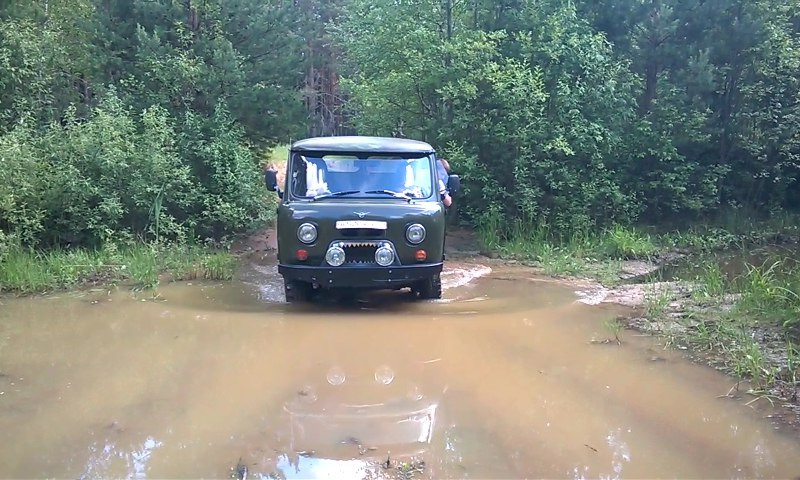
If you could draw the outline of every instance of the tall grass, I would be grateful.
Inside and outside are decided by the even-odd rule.
[[[604,230],[598,241],[599,243],[598,247],[601,253],[609,257],[623,259],[649,259],[656,255],[662,248],[649,234],[641,232],[635,229],[615,225],[614,227]]]
[[[696,287],[693,292],[694,299],[720,299],[726,296],[735,298],[735,313],[766,325],[774,325],[782,328],[788,333],[796,332],[800,327],[800,271],[794,258],[772,258],[759,265],[745,264],[745,272],[731,278],[723,271],[717,259],[712,256],[702,261],[702,272],[695,278]]]
[[[567,235],[555,233],[547,225],[521,221],[515,222],[509,226],[504,223],[498,212],[490,209],[481,217],[476,230],[483,248],[498,252],[502,257],[514,258],[536,262],[547,274],[576,274],[589,272],[603,276],[608,273],[597,267],[598,263],[635,259],[649,259],[657,255],[662,248],[655,238],[634,228],[615,226],[604,230],[598,234],[591,232],[576,231]]]
[[[720,265],[718,259],[711,257],[707,257],[700,260],[701,268],[701,272],[695,279],[696,288],[691,292],[695,299],[711,299],[720,297],[731,292],[731,288],[730,281]]]
[[[46,252],[39,252],[17,247],[8,250],[0,261],[0,291],[20,293],[35,293],[95,283],[112,283],[125,282],[138,289],[154,289],[166,278],[174,280],[203,279],[230,280],[233,276],[237,260],[229,253],[196,246],[175,245],[136,244],[124,248],[108,245],[98,250],[76,249],[59,249]]]
[[[739,307],[742,312],[781,326],[788,331],[793,331],[800,327],[800,272],[794,263],[788,268],[786,260],[770,260],[759,266],[748,265],[746,273],[737,280],[737,285],[742,295]]]

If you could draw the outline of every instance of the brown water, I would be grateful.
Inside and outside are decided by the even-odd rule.
[[[522,477],[711,478],[795,477],[800,474],[800,438],[770,423],[764,401],[746,407],[746,399],[717,398],[729,391],[734,381],[714,371],[691,364],[631,332],[622,332],[623,345],[596,343],[610,336],[606,323],[620,312],[579,304],[570,289],[526,277],[525,271],[505,270],[481,276],[487,269],[464,263],[446,274],[444,301],[415,303],[399,292],[372,294],[349,306],[329,302],[303,307],[283,305],[275,267],[255,267],[240,281],[229,284],[177,284],[163,287],[157,300],[127,292],[74,294],[28,299],[2,299],[0,317],[0,478],[144,478],[229,477],[240,458],[249,478],[518,478]]]

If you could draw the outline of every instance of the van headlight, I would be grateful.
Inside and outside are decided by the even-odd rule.
[[[313,224],[309,223],[303,223],[298,227],[297,234],[298,239],[302,242],[306,244],[310,244],[314,242],[317,238],[317,228]]]
[[[406,233],[406,237],[409,243],[414,244],[419,244],[424,240],[426,235],[426,231],[424,227],[420,224],[412,224],[407,228]]]

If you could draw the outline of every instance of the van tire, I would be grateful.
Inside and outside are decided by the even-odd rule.
[[[427,279],[420,281],[414,289],[420,299],[440,299],[442,296],[442,288],[440,274],[437,273]]]

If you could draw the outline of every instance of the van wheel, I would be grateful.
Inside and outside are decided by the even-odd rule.
[[[440,274],[436,274],[429,278],[421,281],[420,281],[417,286],[413,289],[420,299],[440,299],[442,296],[442,290]]]
[[[288,303],[303,302],[310,300],[312,289],[312,285],[308,283],[300,281],[288,281],[284,280],[284,284],[285,298]]]

